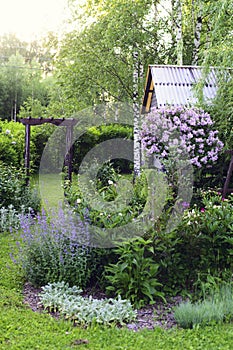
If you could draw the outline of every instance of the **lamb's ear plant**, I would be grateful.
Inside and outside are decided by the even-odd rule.
[[[118,262],[105,267],[106,274],[106,278],[109,284],[106,288],[108,292],[118,295],[130,300],[134,306],[139,308],[148,303],[153,304],[156,297],[162,298],[165,302],[164,294],[161,290],[161,285],[158,281],[157,277],[159,265],[155,263],[150,253],[150,249],[152,249],[151,240],[146,240],[141,237],[124,243],[115,249],[115,253],[119,255]]]
[[[43,287],[40,296],[40,303],[49,311],[57,311],[68,320],[72,321],[76,324],[85,325],[96,324],[94,323],[108,325],[113,323],[122,325],[136,318],[136,313],[128,300],[123,300],[119,295],[118,299],[95,299],[91,296],[85,297],[79,294],[83,291],[75,286],[71,287],[67,284],[63,282],[58,283],[51,283]]]

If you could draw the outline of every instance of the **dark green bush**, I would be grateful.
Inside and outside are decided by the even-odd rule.
[[[167,293],[177,294],[184,290],[193,291],[196,283],[200,275],[205,276],[211,275],[223,278],[227,275],[227,271],[232,271],[233,265],[233,226],[232,195],[227,199],[223,200],[220,194],[212,192],[204,192],[202,195],[202,207],[196,207],[186,210],[182,220],[176,229],[170,233],[166,233],[157,229],[152,234],[153,239],[154,259],[160,266],[158,278]]]
[[[92,127],[84,134],[74,143],[73,168],[77,172],[82,160],[87,153],[95,146],[100,143],[113,138],[132,139],[133,137],[133,131],[132,127],[124,125],[114,124],[109,125],[103,125],[100,127]],[[120,169],[120,172],[127,173],[132,171],[132,165],[129,161],[122,159],[117,159],[112,161],[114,167]]]

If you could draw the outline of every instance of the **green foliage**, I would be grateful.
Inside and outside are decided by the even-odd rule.
[[[129,301],[123,300],[119,297],[116,299],[93,299],[92,296],[84,297],[79,294],[83,291],[74,286],[72,288],[63,282],[59,283],[55,283],[44,286],[40,295],[40,302],[44,307],[50,311],[57,311],[68,320],[72,320],[76,324],[86,325],[95,324],[102,324],[109,325],[115,323],[122,325],[126,322],[134,320],[136,316],[136,312],[133,309]]]
[[[113,124],[108,125],[103,125],[99,127],[94,127],[90,128],[87,132],[80,136],[78,140],[74,143],[73,160],[73,167],[75,172],[77,172],[80,165],[85,155],[93,148],[98,144],[107,140],[116,138],[129,139],[133,139],[133,132],[132,127],[125,125]],[[112,163],[115,169],[119,168],[122,173],[126,173],[130,171],[130,164],[126,160],[122,159],[113,159]]]
[[[175,230],[168,233],[164,231],[166,224],[166,212],[157,222],[154,229],[147,233],[147,237],[150,237],[153,241],[152,245],[154,254],[153,257],[155,263],[159,265],[158,281],[163,284],[163,291],[167,294],[175,295],[179,293],[189,293],[194,291],[194,286],[198,289],[197,285],[200,275],[204,280],[210,274],[225,280],[232,269],[232,234],[232,195],[228,199],[222,200],[221,194],[211,191],[201,193],[201,204],[185,210],[184,215],[180,223]]]
[[[146,304],[147,302],[154,303],[156,297],[164,298],[163,292],[161,292],[161,284],[159,283],[157,278],[159,265],[154,262],[150,254],[151,241],[147,241],[142,238],[137,238],[137,239],[127,242],[116,248],[115,251],[119,256],[118,260],[116,264],[111,264],[105,268],[106,272],[106,278],[109,282],[109,286],[106,288],[109,292],[113,292],[118,295],[130,300],[136,307],[140,307]]]
[[[118,350],[121,348],[127,348],[127,350],[145,350],[152,349],[156,346],[156,350],[179,350],[182,344],[183,348],[188,350],[197,349],[206,349],[219,350],[220,343],[223,350],[231,350],[233,341],[232,328],[232,324],[220,324],[207,327],[197,327],[191,330],[175,329],[169,330],[165,330],[158,327],[153,330],[141,330],[137,332],[133,332],[125,327],[120,328],[116,327],[104,327],[101,325],[94,325],[90,327],[74,327],[71,323],[51,317],[43,313],[34,312],[27,306],[23,302],[22,290],[23,282],[21,275],[19,273],[18,266],[13,264],[10,258],[10,245],[14,244],[12,235],[0,235],[1,250],[0,259],[0,317],[1,321],[0,334],[0,348],[4,349],[15,350],[21,349],[28,350],[35,349],[46,350],[50,349],[55,350],[73,349],[77,343],[86,340],[85,348],[92,350]]]
[[[0,36],[0,55],[2,58],[0,76],[0,90],[1,94],[0,101],[0,119],[12,120],[16,121],[20,110],[25,101],[31,98],[36,101],[40,101],[41,106],[46,106],[49,101],[49,91],[48,86],[44,83],[49,79],[43,78],[42,80],[42,73],[50,68],[51,70],[51,55],[48,48],[46,49],[42,40],[29,43],[22,41],[13,34],[11,33]]]
[[[90,183],[80,186],[79,177],[65,188],[66,198],[71,206],[75,208],[75,212],[84,220],[88,220],[89,224],[102,228],[111,228],[124,225],[131,221],[135,217],[139,215],[145,205],[147,197],[147,186],[146,177],[144,173],[136,180],[135,184],[132,184],[132,176],[126,178],[122,175],[118,174],[112,167],[107,164],[100,168],[99,177],[95,183]],[[93,204],[94,195],[97,196],[98,202],[98,207]],[[109,210],[109,201],[114,206],[115,210]],[[130,199],[126,198],[127,194]],[[102,184],[106,184],[103,188]],[[132,191],[130,188],[132,185]]]
[[[55,126],[50,124],[45,124],[37,126],[36,126],[32,128],[31,133],[31,157],[32,161],[30,165],[31,167],[31,171],[34,172],[38,171],[42,154],[43,154],[44,148],[49,138],[55,129]]]
[[[25,177],[23,170],[19,170],[12,166],[7,166],[1,163],[0,164],[0,197],[1,199],[0,204],[0,208],[9,208],[10,206],[19,213],[22,211],[28,210],[29,208],[36,213],[40,208],[40,200],[36,190],[32,188],[26,186]]]
[[[58,81],[63,88],[66,103],[75,103],[75,107],[80,110],[84,107],[100,103],[110,102],[114,100],[123,102],[128,101],[132,101],[133,91],[132,80],[133,58],[133,52],[138,51],[142,65],[147,69],[147,65],[153,61],[165,62],[165,55],[163,50],[165,43],[159,40],[160,36],[157,30],[165,27],[162,18],[153,19],[156,11],[153,1],[146,1],[126,2],[121,0],[113,1],[108,1],[86,4],[82,7],[76,3],[73,8],[73,21],[79,24],[80,31],[75,30],[64,37],[56,64],[58,71]],[[139,93],[141,97],[142,89],[139,87]],[[76,102],[72,97],[76,96]],[[143,85],[141,80],[139,86]]]
[[[221,195],[211,191],[209,192],[204,192],[202,200],[203,206],[201,209],[197,207],[187,212],[179,228],[183,241],[182,252],[190,258],[191,265],[189,266],[190,270],[198,270],[204,272],[208,271],[212,274],[220,274],[226,269],[232,269],[232,237],[233,233],[232,228],[233,217],[232,210],[232,198],[230,195],[228,199],[222,199]]]
[[[24,159],[25,139],[25,127],[22,123],[14,122],[0,121],[0,161],[7,165],[12,165],[16,167],[23,166],[25,161]],[[40,164],[40,160],[46,143],[54,130],[54,125],[45,124],[44,125],[32,127],[31,130],[30,153],[30,167],[31,173],[38,169]]]
[[[228,284],[225,283],[215,288],[210,289],[202,302],[197,302],[193,304],[189,301],[181,304],[175,308],[174,316],[179,325],[184,328],[191,328],[197,326],[197,325],[210,324],[214,322],[218,322],[231,321],[233,318],[233,287],[232,283]]]
[[[23,156],[24,152],[25,132],[25,127],[21,123],[13,122],[0,121],[0,161],[1,161],[8,165],[13,165],[17,167],[24,164],[24,160]]]
[[[6,208],[4,207],[0,208],[0,232],[8,232],[14,230],[19,229],[20,225],[20,219],[22,214],[30,214],[30,208],[28,209],[28,213],[23,212],[25,211],[24,207],[22,207],[22,212],[20,213],[11,205],[10,205]]]

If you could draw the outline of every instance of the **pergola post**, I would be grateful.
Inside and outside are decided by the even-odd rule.
[[[29,183],[30,169],[30,124],[26,124],[25,127],[25,160],[26,178],[26,185],[30,184]]]
[[[73,125],[70,125],[66,127],[66,150],[65,161],[64,163],[67,168],[68,176],[68,180],[72,181],[72,167],[73,145],[72,147],[73,139]]]

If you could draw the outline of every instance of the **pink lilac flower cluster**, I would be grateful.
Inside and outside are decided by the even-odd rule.
[[[195,166],[199,168],[208,163],[208,164],[217,160],[219,152],[223,149],[223,144],[218,137],[218,131],[213,129],[213,122],[209,114],[197,108],[174,107],[172,108],[167,107],[160,109],[154,109],[146,116],[142,125],[141,135],[142,147],[148,156],[153,154],[165,159],[169,157],[169,154],[172,148],[176,148],[177,153],[187,152],[190,162]]]

